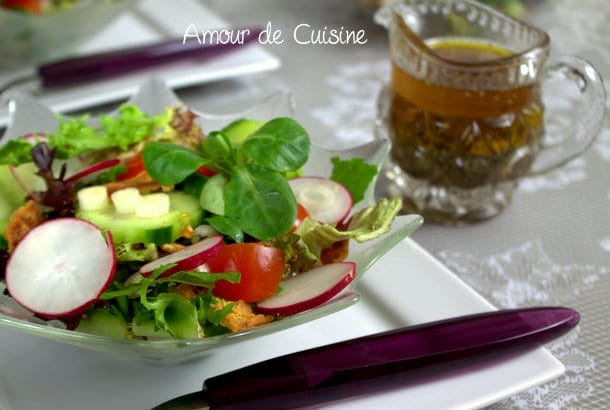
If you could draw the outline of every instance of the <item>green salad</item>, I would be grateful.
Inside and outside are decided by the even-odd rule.
[[[333,171],[330,178],[302,174],[312,146],[307,131],[293,118],[282,117],[264,121],[245,117],[207,134],[201,131],[196,114],[184,107],[170,107],[159,115],[149,116],[133,105],[122,105],[115,116],[102,116],[96,126],[90,125],[90,117],[60,117],[57,129],[51,133],[33,133],[6,142],[0,149],[0,270],[7,294],[19,304],[42,319],[60,319],[69,329],[125,339],[198,338],[245,330],[317,307],[338,295],[353,281],[357,267],[347,259],[350,241],[366,242],[387,233],[402,204],[399,198],[381,199],[378,203],[354,209],[379,169],[360,158],[332,158]]]

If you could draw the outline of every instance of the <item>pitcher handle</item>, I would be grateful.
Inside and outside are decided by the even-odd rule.
[[[541,148],[532,165],[530,174],[541,174],[560,166],[583,153],[595,140],[602,126],[605,110],[606,93],[603,81],[600,75],[591,64],[580,58],[573,56],[562,56],[546,68],[542,84],[542,96],[545,107],[543,137],[541,143]],[[563,97],[558,98],[558,93],[562,93]]]

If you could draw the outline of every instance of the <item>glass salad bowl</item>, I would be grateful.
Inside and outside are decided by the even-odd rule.
[[[69,330],[59,321],[44,321],[33,315],[19,305],[4,292],[4,283],[0,282],[0,325],[56,341],[88,349],[110,353],[126,358],[166,364],[175,364],[206,356],[230,344],[300,325],[349,307],[358,301],[357,282],[377,260],[421,225],[424,220],[418,215],[403,215],[396,218],[389,232],[375,240],[361,244],[351,240],[348,260],[357,263],[357,277],[347,289],[324,305],[245,331],[200,339],[174,339],[152,340],[117,339]],[[0,142],[0,146],[10,139],[29,133],[51,131],[56,128],[57,122],[55,115],[26,94],[17,94],[10,104],[10,118],[8,127]],[[199,124],[205,132],[220,129],[237,118],[246,117],[266,120],[280,116],[291,116],[293,111],[292,99],[288,92],[277,92],[245,111],[228,115],[218,115],[199,112],[193,107],[188,107],[199,115]],[[389,140],[376,140],[365,145],[342,151],[328,151],[313,147],[308,162],[304,168],[304,175],[329,176],[331,169],[330,157],[337,156],[344,158],[360,157],[380,166],[389,152]],[[161,79],[151,78],[145,81],[129,102],[135,104],[148,114],[160,114],[166,107],[183,104]],[[360,206],[374,203],[373,182]]]

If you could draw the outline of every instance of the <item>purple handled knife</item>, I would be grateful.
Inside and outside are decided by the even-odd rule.
[[[207,379],[202,390],[165,402],[154,409],[217,409],[292,408],[309,406],[378,391],[414,381],[445,371],[455,371],[476,364],[487,363],[524,350],[535,348],[564,334],[577,325],[580,319],[577,311],[562,307],[535,307],[487,312],[443,320],[380,333],[286,355],[268,360]]]
[[[38,76],[43,87],[62,86],[122,74],[132,71],[188,58],[199,59],[214,57],[231,50],[236,50],[258,38],[261,31],[259,28],[238,29],[242,35],[234,40],[206,44],[202,44],[192,39],[185,41],[181,38],[128,49],[123,49],[67,59],[43,65],[38,68]]]
[[[14,89],[33,80],[37,80],[37,86],[48,87],[68,86],[123,74],[142,69],[178,61],[184,59],[209,59],[240,48],[252,43],[258,38],[261,28],[253,28],[227,29],[240,32],[239,37],[228,39],[218,37],[218,42],[205,43],[201,44],[193,39],[184,40],[180,38],[130,48],[114,50],[70,58],[48,63],[26,71],[20,76],[3,85],[0,89],[0,100],[6,99]]]

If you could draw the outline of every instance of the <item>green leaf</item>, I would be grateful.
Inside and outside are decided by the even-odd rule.
[[[102,293],[99,297],[100,300],[108,300],[115,299],[126,296],[133,296],[138,294],[141,288],[140,284],[130,284],[132,285],[117,287],[118,288],[109,289]],[[114,284],[118,284],[115,281]]]
[[[237,243],[241,243],[244,241],[245,237],[244,233],[238,225],[231,219],[224,216],[218,215],[212,215],[206,219],[208,223],[224,236],[227,236]]]
[[[184,192],[194,197],[199,198],[204,185],[208,179],[208,177],[201,175],[197,173],[193,173],[186,178],[176,189]]]
[[[165,331],[173,337],[181,339],[200,337],[202,331],[198,321],[198,317],[197,310],[194,304],[178,294],[165,292],[160,294],[154,298],[142,300],[142,304],[149,310],[153,312],[156,325]]]
[[[7,165],[18,166],[25,163],[32,162],[31,152],[33,145],[29,142],[21,138],[19,138],[10,140],[0,148],[0,165]]]
[[[224,194],[226,185],[228,182],[227,178],[222,174],[216,174],[208,179],[201,191],[199,198],[199,205],[205,210],[214,214],[220,215],[224,215],[225,211],[225,198]]]
[[[105,116],[100,117],[101,130],[101,134],[111,145],[124,151],[134,144],[140,142],[153,135],[157,128],[169,120],[168,112],[158,116],[150,116],[140,110],[137,106],[129,104],[120,106],[117,117]]]
[[[101,294],[99,298],[101,300],[107,300],[127,296],[134,296],[143,295],[145,296],[148,289],[163,273],[174,266],[176,264],[169,264],[158,267],[149,277],[142,277],[140,282],[123,285],[115,281],[110,288]]]
[[[125,151],[134,145],[153,135],[157,129],[169,120],[167,113],[157,116],[149,116],[134,105],[129,104],[120,106],[117,116],[104,115],[100,117],[98,128],[88,124],[90,116],[70,117],[59,117],[59,123],[58,127],[49,139],[49,145],[53,148],[57,148],[59,158],[68,158],[93,151],[115,148]]]
[[[132,286],[137,290],[142,307],[151,313],[157,326],[173,337],[178,338],[197,338],[201,336],[201,329],[198,320],[197,311],[194,304],[178,294],[166,292],[160,293],[155,296],[149,296],[148,289],[155,281],[158,283],[170,278],[164,278],[158,279],[161,274],[174,265],[166,265],[158,268],[148,277],[143,278],[140,283]]]
[[[235,303],[229,303],[219,310],[214,309],[212,306],[216,300],[211,291],[210,290],[204,295],[198,295],[194,300],[195,305],[197,308],[199,324],[204,328],[204,332],[206,336],[214,336],[231,332],[225,327],[220,324],[228,314],[232,312]]]
[[[181,182],[194,172],[201,166],[206,164],[205,160],[195,152],[185,147],[176,144],[152,141],[146,144],[142,152],[142,158],[146,169],[154,180],[165,185],[172,185]]]
[[[202,144],[202,150],[205,156],[210,159],[220,163],[226,166],[227,165],[233,163],[232,150],[231,144],[227,136],[220,132],[210,132]]]
[[[221,272],[217,273],[193,271],[181,271],[175,273],[168,277],[160,279],[159,281],[168,281],[193,285],[208,288],[212,288],[217,280],[225,280],[231,283],[239,283],[241,276],[240,272],[234,271]]]
[[[91,150],[98,150],[107,148],[109,145],[99,134],[93,127],[87,124],[90,118],[87,114],[82,116],[69,118],[58,116],[59,122],[58,128],[54,131],[49,140],[49,146],[56,149],[58,157],[63,158],[69,158]]]
[[[233,310],[235,303],[229,303],[220,310],[214,309],[212,306],[216,300],[212,293],[209,289],[204,296],[198,295],[195,300],[195,304],[198,310],[200,324],[204,325],[207,321],[217,325]]]
[[[248,157],[259,165],[276,171],[285,172],[297,170],[303,166],[307,161],[311,145],[309,137],[305,129],[297,122],[293,119],[289,118],[276,118],[266,123],[241,144],[241,149]]]
[[[327,224],[323,224],[310,218],[306,218],[297,226],[295,233],[301,237],[301,249],[298,256],[307,259],[315,258],[318,264],[321,263],[321,253],[323,249],[330,247],[333,243],[348,239],[353,239],[360,243],[372,240],[388,232],[395,217],[402,208],[402,200],[398,198],[381,198],[376,205],[366,207],[354,214],[347,230],[339,230],[334,226]]]
[[[361,158],[352,158],[343,160],[338,157],[331,157],[333,168],[330,179],[341,184],[346,187],[350,193],[354,202],[357,203],[363,199],[366,190],[377,174],[378,170],[377,166],[367,163]]]
[[[297,207],[293,192],[288,183],[281,174],[253,164],[246,164],[246,166],[234,168],[231,178],[226,187],[225,198],[225,214],[237,224],[245,233],[262,240],[278,236],[287,232],[292,226],[296,217]]]

